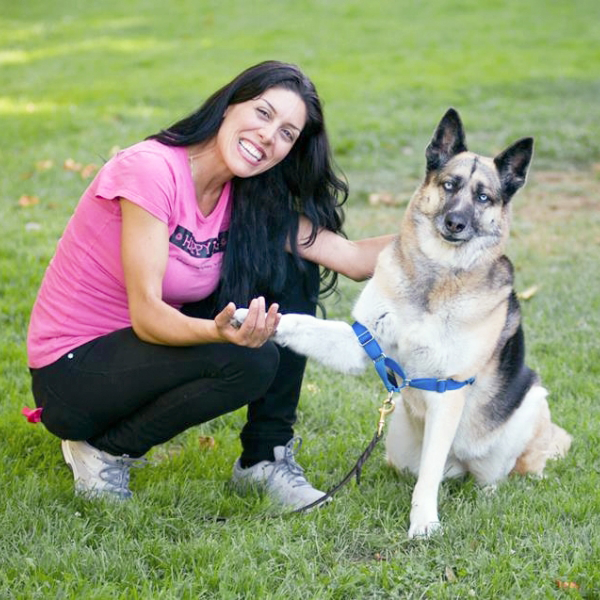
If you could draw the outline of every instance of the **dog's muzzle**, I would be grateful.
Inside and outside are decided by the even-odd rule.
[[[451,211],[439,216],[437,222],[438,229],[442,237],[447,241],[453,243],[459,243],[468,241],[472,236],[471,216],[465,211]]]

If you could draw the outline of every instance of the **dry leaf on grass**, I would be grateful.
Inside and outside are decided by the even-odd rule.
[[[33,206],[39,204],[40,200],[37,196],[29,195],[23,195],[19,198],[18,203],[18,205],[22,207],[28,207]]]
[[[199,436],[198,439],[199,447],[202,449],[212,449],[214,448],[216,444],[215,439],[211,436]]]
[[[98,166],[94,164],[83,165],[83,164],[76,162],[73,158],[69,158],[64,161],[63,167],[65,170],[79,173],[83,179],[87,179],[93,176],[98,170]]]
[[[50,159],[45,159],[47,160],[41,160],[36,162],[35,167],[38,172],[43,172],[49,170],[54,166],[54,162]]]
[[[63,165],[63,169],[69,171],[80,172],[83,167],[82,165],[71,158],[69,158],[64,161]]]
[[[567,581],[556,580],[556,584],[558,588],[563,589],[579,589],[580,586],[576,583],[575,582]]]
[[[397,201],[393,194],[389,192],[378,192],[369,194],[368,200],[369,204],[373,206],[382,205],[393,205],[397,204]]]
[[[83,179],[87,179],[93,177],[98,170],[98,166],[94,164],[88,164],[82,168],[80,174]]]

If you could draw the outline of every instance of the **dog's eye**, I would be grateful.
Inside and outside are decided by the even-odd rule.
[[[477,198],[479,202],[484,203],[488,202],[489,198],[487,194],[483,193],[479,193],[481,194],[478,194]]]
[[[454,188],[454,183],[451,181],[447,181],[443,183],[443,186],[446,191],[452,191]]]

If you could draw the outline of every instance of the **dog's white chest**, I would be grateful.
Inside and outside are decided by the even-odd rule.
[[[364,289],[355,305],[354,317],[369,328],[379,341],[385,353],[399,362],[409,378],[422,377],[444,378],[457,376],[467,378],[474,375],[474,365],[479,364],[487,344],[485,335],[477,335],[478,324],[481,320],[481,308],[467,295],[456,293],[439,303],[432,312],[425,303],[412,301],[410,293],[391,298],[383,294],[376,280],[371,280]],[[486,326],[489,333],[489,320]]]

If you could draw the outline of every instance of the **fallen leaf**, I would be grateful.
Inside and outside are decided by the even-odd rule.
[[[93,164],[89,164],[81,168],[81,176],[83,179],[87,179],[93,176],[98,170],[98,166]]]
[[[33,206],[39,204],[40,200],[37,196],[26,195],[22,195],[19,199],[18,202],[19,206],[24,207],[28,207]]]
[[[393,205],[397,203],[393,195],[389,192],[378,192],[369,194],[368,200],[369,204],[373,206],[382,205]]]
[[[519,293],[517,295],[519,299],[526,301],[530,299],[537,293],[539,289],[539,285],[534,285]]]
[[[579,589],[580,586],[576,583],[575,582],[556,580],[556,585],[561,589]]]
[[[45,159],[47,160],[43,160],[36,162],[35,167],[37,171],[41,172],[49,170],[54,166],[54,162],[50,159]]]
[[[79,172],[81,171],[83,167],[82,165],[71,158],[67,158],[63,164],[63,168],[70,171]]]
[[[376,561],[383,562],[387,560],[381,553],[378,552],[374,554],[374,558]]]
[[[36,222],[29,222],[25,224],[25,230],[28,231],[40,231],[42,228],[41,224]]]
[[[199,436],[198,441],[200,448],[205,449],[210,449],[214,448],[216,444],[214,438],[211,436]]]
[[[447,566],[445,567],[445,571],[444,573],[446,581],[450,583],[455,583],[459,580],[458,579],[454,571],[451,567]]]

